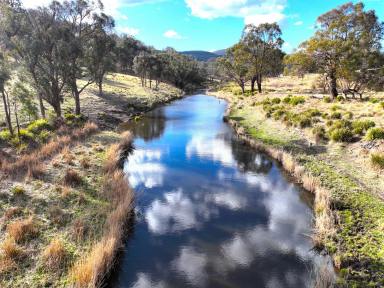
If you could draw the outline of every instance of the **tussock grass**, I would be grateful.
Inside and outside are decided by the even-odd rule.
[[[92,134],[98,130],[97,125],[93,123],[87,122],[83,127],[73,130],[71,134],[63,136],[58,136],[42,146],[40,149],[31,153],[21,155],[16,161],[8,160],[2,161],[0,168],[4,173],[15,178],[25,175],[29,177],[36,178],[41,178],[44,174],[44,168],[43,161],[48,159],[63,150],[67,146],[74,142],[83,140],[86,137]]]
[[[133,204],[134,194],[132,190],[129,186],[124,173],[120,168],[120,162],[122,157],[131,151],[132,147],[132,135],[129,133],[124,133],[121,137],[120,144],[112,145],[105,155],[107,155],[104,167],[105,172],[103,190],[103,194],[111,203],[111,211],[106,220],[104,233],[102,238],[99,242],[95,243],[89,253],[74,264],[70,271],[70,278],[73,284],[77,287],[99,287],[103,283],[105,275],[110,271],[114,264],[115,257],[117,252],[123,245],[125,226],[132,210]],[[74,223],[74,229],[82,236],[83,231],[81,223]]]
[[[81,185],[83,181],[82,177],[78,174],[78,172],[72,169],[67,169],[65,173],[63,178],[63,182],[64,186],[68,186],[73,187]]]
[[[42,254],[42,258],[45,266],[49,269],[57,271],[63,267],[65,263],[65,261],[68,255],[68,253],[65,247],[64,242],[60,239],[52,239],[48,246],[45,248]]]
[[[7,233],[18,243],[26,240],[32,238],[37,235],[38,231],[38,228],[32,216],[28,217],[30,218],[19,220],[9,223],[6,229]]]
[[[12,187],[11,192],[12,190],[13,195],[18,196],[24,195],[25,193],[26,192],[24,187],[19,185],[15,185],[17,186]]]
[[[319,188],[320,184],[319,180],[316,178],[308,174],[306,174],[302,176],[302,184],[305,189],[313,193]]]
[[[384,169],[384,153],[372,153],[370,158],[372,165],[376,168],[380,169]]]
[[[3,259],[14,260],[15,260],[21,256],[23,252],[23,250],[17,244],[14,238],[12,237],[6,237],[2,243],[1,242],[0,247],[2,254],[1,254]]]

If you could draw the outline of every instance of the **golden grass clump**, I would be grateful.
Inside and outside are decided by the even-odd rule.
[[[282,164],[285,170],[292,174],[295,172],[296,164],[293,158],[290,154],[286,153],[283,153],[282,156]]]
[[[9,259],[14,260],[21,256],[22,254],[22,250],[17,244],[14,238],[10,237],[6,237],[4,241],[0,244],[0,248],[2,252],[2,257],[5,259]]]
[[[81,185],[83,180],[82,179],[78,172],[72,169],[67,169],[63,178],[63,182],[64,186],[68,186],[72,187]]]
[[[26,240],[35,236],[38,232],[38,228],[32,216],[28,218],[21,220],[17,220],[9,224],[8,223],[7,229],[6,229],[9,235],[17,242],[25,241]]]
[[[320,186],[320,183],[318,179],[310,175],[306,174],[302,176],[302,183],[304,188],[309,191],[313,193],[317,190],[316,189]]]
[[[58,239],[52,239],[50,243],[44,250],[42,254],[42,258],[46,267],[53,270],[57,270],[63,267],[65,263],[68,253],[62,240]]]
[[[91,165],[89,157],[82,157],[79,162],[80,162],[81,167],[85,169],[87,169],[91,167]]]
[[[65,146],[62,151],[61,154],[62,158],[65,163],[69,165],[73,165],[75,158],[75,157],[71,152],[68,146]]]

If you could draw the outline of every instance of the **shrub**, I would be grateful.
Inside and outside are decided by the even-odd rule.
[[[326,140],[327,138],[326,131],[324,127],[322,126],[317,126],[312,129],[312,133],[318,141],[319,140]]]
[[[273,98],[271,102],[273,103],[271,104],[280,104],[281,101],[280,98]]]
[[[324,98],[323,96],[323,101],[326,103],[330,103],[332,101],[330,97],[329,96],[325,96]]]
[[[273,113],[273,118],[276,120],[282,119],[280,118],[287,112],[283,109],[279,109]]]
[[[345,113],[344,116],[345,118],[350,120],[351,119],[353,118],[353,113],[349,111]]]
[[[339,112],[333,112],[330,116],[331,119],[341,119],[342,118],[342,114]]]
[[[48,121],[49,120],[43,119],[39,119],[32,122],[27,126],[27,130],[34,134],[38,134],[40,132],[44,130],[51,130],[52,128],[52,127]]]
[[[18,220],[8,224],[7,229],[6,229],[9,235],[17,242],[25,241],[26,240],[33,237],[37,234],[38,230],[35,223],[34,222],[32,217],[22,220]]]
[[[344,97],[340,95],[336,97],[336,99],[339,103],[340,102],[344,101]]]
[[[289,96],[283,98],[283,103],[288,104],[290,103],[291,99],[291,97]]]
[[[367,131],[366,135],[366,139],[369,140],[384,139],[384,128],[371,128]]]
[[[25,190],[24,187],[17,185],[13,187],[12,188],[11,190],[13,194],[17,196],[18,195],[23,195],[25,194]]]
[[[334,121],[333,120],[329,120],[326,122],[326,126],[329,127],[331,127],[334,123]]]
[[[364,133],[362,132],[366,132],[369,128],[375,127],[375,122],[370,120],[357,120],[352,123],[353,132],[356,134],[362,135]]]
[[[310,117],[314,117],[323,115],[322,114],[321,111],[320,111],[317,109],[309,109],[303,113]]]
[[[372,155],[371,153],[371,162],[373,166],[382,169],[384,169],[384,154],[377,153],[373,153]]]
[[[38,134],[37,138],[40,143],[44,143],[45,142],[50,138],[51,134],[52,133],[47,130],[43,130]]]
[[[380,102],[381,101],[377,98],[372,98],[374,97],[370,98],[369,97],[369,102],[375,104]]]
[[[333,129],[330,133],[330,137],[333,141],[340,142],[351,142],[353,138],[354,135],[353,134],[348,128],[335,128],[337,129]]]
[[[35,138],[33,133],[26,129],[20,129],[19,133],[18,137],[19,135],[19,140],[26,142],[31,140],[35,140],[33,139]]]
[[[289,103],[292,105],[296,106],[296,105],[305,103],[305,97],[301,96],[293,96],[290,101]]]
[[[5,130],[0,131],[0,140],[6,141],[7,142],[11,140],[12,136],[9,130],[7,129],[3,129]]]
[[[299,128],[311,127],[312,123],[311,118],[304,115],[303,114],[300,118],[299,116],[298,125],[301,127]]]
[[[380,103],[379,106],[384,109],[384,101]]]
[[[333,110],[333,112],[338,110],[342,108],[338,105],[332,105],[331,110],[332,112]]]

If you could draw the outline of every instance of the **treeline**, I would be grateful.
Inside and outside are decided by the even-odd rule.
[[[281,37],[281,30],[277,24],[262,24],[258,26],[249,25],[245,27],[240,42],[227,50],[227,55],[219,60],[219,74],[226,78],[236,82],[244,92],[245,82],[250,81],[253,94],[255,81],[260,92],[263,77],[278,75],[282,73],[301,76],[307,73],[321,73],[324,89],[329,91],[330,95],[335,99],[342,92],[345,98],[349,95],[361,97],[366,88],[382,90],[384,86],[384,56],[381,45],[383,39],[384,25],[373,10],[366,11],[362,3],[347,3],[318,17],[315,34],[309,39],[301,44],[295,52],[287,56],[280,50],[283,43]]]
[[[46,117],[46,105],[50,106],[58,118],[62,118],[62,105],[65,97],[73,97],[75,101],[75,114],[80,115],[81,111],[81,94],[90,84],[97,84],[100,96],[103,92],[103,80],[106,73],[112,71],[135,74],[141,77],[143,85],[152,87],[152,81],[156,82],[153,88],[157,88],[159,82],[167,82],[185,90],[190,90],[202,84],[205,74],[197,62],[190,58],[179,54],[171,48],[161,51],[156,51],[130,36],[114,34],[114,19],[104,13],[101,1],[81,0],[65,1],[61,3],[54,1],[48,6],[44,6],[34,9],[25,9],[19,0],[0,0],[0,91],[4,108],[6,125],[13,136],[13,121],[19,126],[18,114],[22,113],[33,119]]]

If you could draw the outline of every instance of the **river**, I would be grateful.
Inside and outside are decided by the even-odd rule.
[[[222,119],[227,106],[226,102],[206,95],[194,95],[153,110],[134,123],[126,126],[135,134],[135,151],[126,161],[124,168],[130,184],[136,190],[135,217],[126,246],[112,283],[113,287],[277,287],[313,287],[320,271],[331,268],[328,258],[313,251],[310,237],[313,223],[312,195],[295,184],[276,162],[264,154],[256,152],[239,141],[232,130]]]

